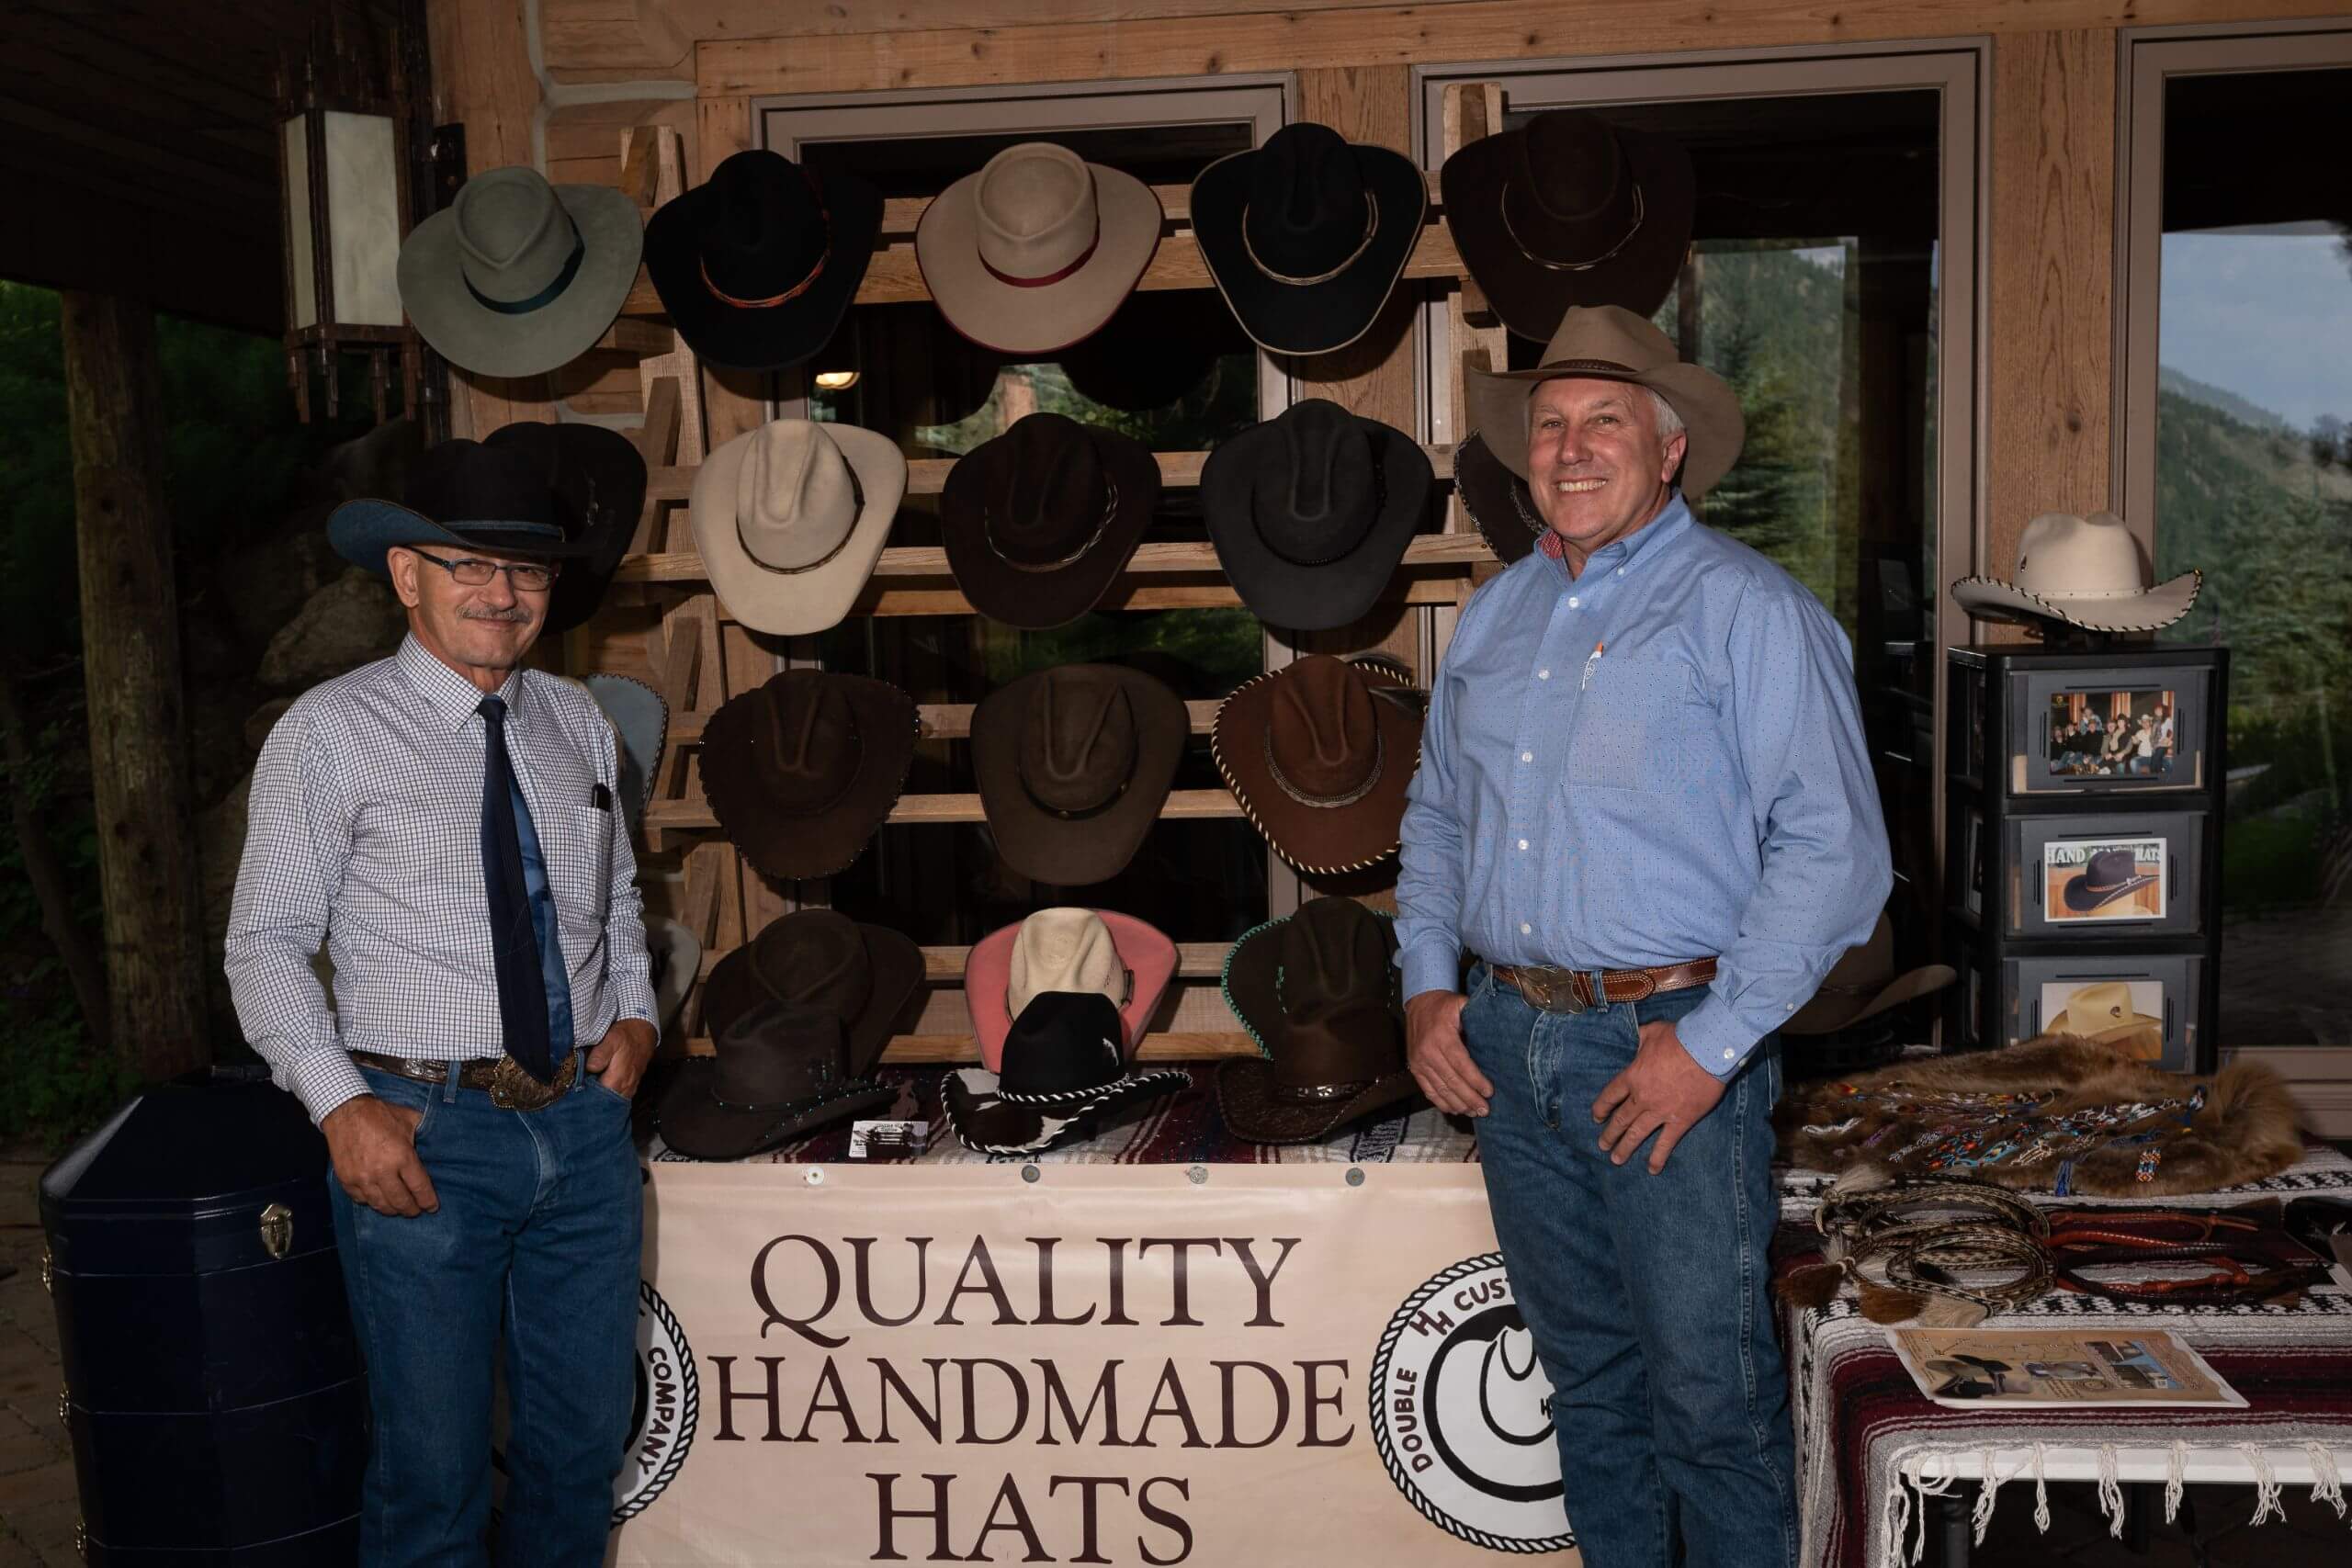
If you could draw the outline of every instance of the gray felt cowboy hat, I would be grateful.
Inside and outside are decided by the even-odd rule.
[[[419,222],[401,247],[396,273],[402,306],[427,343],[452,364],[482,376],[514,378],[541,374],[565,365],[589,349],[612,323],[635,281],[641,257],[642,231],[636,206],[625,193],[605,186],[552,186],[534,169],[507,166],[469,178],[448,208]]]
[[[1654,323],[1619,306],[1568,309],[1534,369],[1497,373],[1471,370],[1466,378],[1471,425],[1503,466],[1521,479],[1527,479],[1529,398],[1536,383],[1570,377],[1623,381],[1657,391],[1681,419],[1689,438],[1679,483],[1686,497],[1701,497],[1735,466],[1744,439],[1744,418],[1735,391],[1711,370],[1679,360],[1673,343]]]

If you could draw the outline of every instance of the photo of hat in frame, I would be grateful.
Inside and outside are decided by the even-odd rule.
[[[2165,919],[2168,912],[2169,856],[2167,840],[2160,836],[2119,840],[2112,839],[2052,839],[2043,845],[2044,914],[2053,923]]]
[[[2165,1004],[2164,982],[2150,978],[2118,978],[2083,981],[2045,982],[2039,987],[2039,1014],[2042,1033],[2075,1036],[2137,1060],[2159,1062],[2165,1053]]]

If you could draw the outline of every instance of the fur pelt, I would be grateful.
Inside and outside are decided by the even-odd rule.
[[[1901,1175],[1962,1175],[2018,1190],[2052,1191],[2063,1168],[2074,1194],[2149,1197],[2215,1190],[2276,1175],[2301,1156],[2296,1111],[2280,1078],[2263,1065],[2237,1062],[2208,1080],[2164,1072],[2077,1037],[2045,1035],[2005,1049],[1906,1063],[1849,1079],[1792,1086],[1775,1113],[1781,1156],[1802,1168],[1844,1171],[1870,1164]],[[2053,1119],[2097,1109],[2185,1100],[2201,1085],[2206,1100],[2192,1114],[2183,1107],[2120,1121],[2039,1159],[2016,1160]],[[1934,1141],[1898,1158],[1902,1151],[1944,1128],[1979,1134],[1977,1156],[2009,1139],[2009,1155],[1972,1166],[1928,1164],[1941,1151]],[[1957,1096],[2049,1096],[2004,1107],[1987,1100],[1973,1107]],[[2147,1180],[2139,1179],[2143,1160],[2153,1150],[2159,1157]],[[2154,1136],[2127,1144],[2119,1140],[2143,1133]]]

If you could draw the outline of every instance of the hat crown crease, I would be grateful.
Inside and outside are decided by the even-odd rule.
[[[1092,992],[1121,1003],[1125,966],[1106,923],[1093,909],[1059,908],[1035,912],[1021,924],[1008,962],[1006,1002],[1009,1015],[1016,1015],[1042,991]]]
[[[1031,414],[1012,430],[1004,473],[1001,513],[984,520],[989,543],[994,553],[1018,567],[1040,569],[1064,564],[1084,550],[1103,529],[1108,485],[1100,457],[1081,428],[1058,414]]]
[[[1310,122],[1297,122],[1276,132],[1261,150],[1252,169],[1243,220],[1250,254],[1283,279],[1317,276],[1359,250],[1372,222],[1371,199],[1352,148],[1334,131]]]
[[[528,299],[545,289],[561,272],[577,239],[572,224],[553,187],[533,171],[514,170],[482,175],[462,186],[455,201],[453,231],[460,254],[460,271],[468,284],[486,298],[503,302]]]
[[[977,245],[983,262],[993,271],[1012,278],[1042,278],[1077,264],[1096,244],[1099,234],[1099,202],[1092,169],[1071,152],[1054,143],[1032,142],[1003,149],[984,166],[973,187]]]
[[[1038,684],[1027,716],[1017,763],[1024,787],[1040,804],[1061,813],[1080,813],[1098,809],[1121,794],[1132,774],[1139,741],[1132,708],[1125,687],[1114,681],[1100,682],[1061,678],[1062,671],[1051,671]]]
[[[1276,695],[1268,732],[1268,754],[1276,765],[1279,784],[1305,798],[1335,802],[1360,792],[1380,762],[1377,746],[1377,720],[1371,695],[1342,661],[1318,654],[1300,662]]]
[[[860,509],[854,476],[837,445],[818,423],[801,421],[777,421],[753,435],[752,451],[739,470],[736,512],[738,530],[745,549],[761,564],[780,570],[801,570],[825,561],[840,550],[854,529]]]
[[[731,297],[761,299],[779,284],[797,283],[810,276],[829,243],[820,199],[803,167],[771,151],[751,150],[731,155],[714,169],[709,184],[714,198],[707,205],[695,248],[707,280]]]
[[[786,811],[811,815],[839,803],[854,783],[863,746],[854,714],[844,695],[820,673],[807,672],[812,679],[780,678],[786,682],[775,697],[764,704],[777,795]]]
[[[1360,546],[1376,520],[1377,456],[1361,422],[1327,400],[1306,400],[1273,421],[1285,461],[1278,474],[1261,469],[1251,488],[1253,521],[1266,546],[1287,561],[1306,567],[1323,565],[1344,557]]]
[[[773,922],[753,942],[752,971],[763,988],[779,1000],[819,1008],[849,1022],[864,1009],[872,993],[872,973],[862,937],[851,920],[831,910],[810,910]]]
[[[2042,513],[2027,525],[2021,536],[2014,586],[2024,592],[2050,599],[2137,598],[2148,590],[2149,575],[2143,567],[2138,545],[2119,515],[2104,512],[2082,516],[2060,513]]]

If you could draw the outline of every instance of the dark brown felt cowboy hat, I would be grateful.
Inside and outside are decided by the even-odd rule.
[[[1246,604],[1267,623],[1294,629],[1322,630],[1346,626],[1368,613],[1392,576],[1416,528],[1427,514],[1434,478],[1427,455],[1407,434],[1320,399],[1309,399],[1219,445],[1204,463],[1199,490],[1207,529],[1226,574]]]
[[[1531,555],[1546,526],[1536,511],[1526,481],[1506,468],[1491,451],[1482,435],[1474,434],[1453,448],[1453,468],[1455,491],[1464,510],[1493,553],[1507,566]]]
[[[683,1062],[659,1102],[656,1125],[669,1148],[695,1159],[741,1159],[827,1125],[891,1104],[897,1088],[860,1078],[849,1070],[842,1019],[825,1008],[766,999],[738,1018],[714,1040],[716,1056]]]
[[[1310,355],[1335,351],[1355,342],[1370,328],[1398,280],[1422,229],[1427,205],[1425,178],[1409,157],[1388,149],[1350,143],[1332,129],[1310,122],[1295,122],[1278,129],[1261,147],[1236,152],[1211,164],[1195,177],[1190,191],[1190,222],[1213,280],[1250,338],[1274,354]]]
[[[2127,847],[2103,850],[2091,853],[2083,869],[2063,885],[2062,898],[2067,908],[2080,913],[2097,909],[2158,880],[2156,874],[2139,874],[2134,851]]]
[[[941,528],[949,568],[977,612],[1023,629],[1046,629],[1067,624],[1090,611],[1123,570],[1152,517],[1160,489],[1160,469],[1148,449],[1130,437],[1083,425],[1058,414],[1038,412],[964,456],[949,471],[941,500]]]
[[[389,575],[387,551],[393,547],[434,546],[436,552],[474,550],[527,558],[574,561],[589,553],[588,543],[569,536],[574,516],[535,463],[513,448],[458,438],[438,442],[408,468],[401,503],[377,498],[354,498],[336,506],[326,520],[329,543],[345,559],[380,576]]]
[[[1674,139],[1618,126],[1589,111],[1563,109],[1536,114],[1525,126],[1471,141],[1448,158],[1440,174],[1446,220],[1465,265],[1510,330],[1539,342],[1550,336],[1566,308],[1613,304],[1646,316],[1659,306],[1678,275],[1690,243],[1695,190],[1690,155]]]
[[[582,423],[548,423],[526,419],[503,426],[487,436],[486,446],[516,450],[536,465],[571,515],[571,536],[583,547],[583,553],[567,567],[551,590],[542,634],[560,634],[585,623],[595,613],[636,532],[648,483],[647,468],[636,445],[617,431]]]
[[[1712,371],[1679,360],[1671,340],[1647,319],[1617,306],[1570,309],[1559,322],[1536,369],[1498,373],[1470,370],[1465,382],[1471,425],[1507,469],[1523,479],[1528,479],[1529,398],[1536,382],[1570,378],[1625,381],[1660,394],[1683,422],[1689,439],[1678,483],[1687,497],[1703,496],[1736,462],[1744,439],[1744,419],[1736,392]]]
[[[1226,1062],[1219,1069],[1216,1089],[1227,1122],[1238,1135],[1263,1145],[1316,1142],[1352,1121],[1410,1100],[1420,1091],[1406,1064],[1406,1038],[1398,989],[1393,920],[1350,897],[1328,897],[1310,901],[1292,915],[1247,931],[1230,949],[1223,977],[1224,998],[1264,1055]]]
[[[919,720],[912,700],[886,682],[810,670],[788,670],[723,705],[707,720],[701,752],[701,775],[709,804],[726,835],[761,872],[775,878],[794,879],[833,875],[852,863],[894,806],[910,765]]]
[[[1311,874],[1331,874],[1370,865],[1396,850],[1408,784],[1419,765],[1421,726],[1419,706],[1377,694],[1395,682],[1385,675],[1331,656],[1318,653],[1242,684],[1220,704],[1211,735],[1216,763],[1253,825],[1287,861]]]
[[[707,182],[665,203],[645,225],[644,257],[650,278],[682,337],[705,362],[734,369],[772,370],[798,363],[831,340],[867,269],[883,211],[877,189],[846,172],[819,173],[766,150],[747,150],[722,160]]]
[[[1114,1109],[1182,1090],[1190,1085],[1190,1075],[1179,1068],[1130,1074],[1125,1064],[1118,1005],[1099,992],[1046,991],[1035,996],[1013,1021],[1005,1044],[994,1095],[978,1091],[960,1075],[950,1075],[943,1089],[943,1104],[958,1139],[976,1151],[1002,1154],[1035,1152],[1084,1134],[1087,1122]]]
[[[1780,1028],[1783,1034],[1821,1035],[1841,1032],[1917,998],[1939,990],[1954,982],[1956,971],[1949,965],[1929,964],[1897,975],[1894,964],[1893,931],[1889,919],[1883,911],[1866,942],[1847,951],[1836,963],[1812,998]]]
[[[1126,866],[1161,810],[1191,730],[1184,704],[1159,679],[1134,669],[1085,664],[1057,667],[1020,678],[985,697],[972,715],[971,745],[977,788],[1001,855],[1015,871],[1040,882],[1070,887],[1105,881]]]
[[[855,921],[832,909],[808,908],[773,919],[752,941],[722,957],[705,984],[704,1020],[713,1037],[764,1000],[815,1006],[843,1020],[850,1074],[863,1077],[878,1064],[899,1010],[922,982],[924,964],[921,951],[907,936],[883,926]]]

